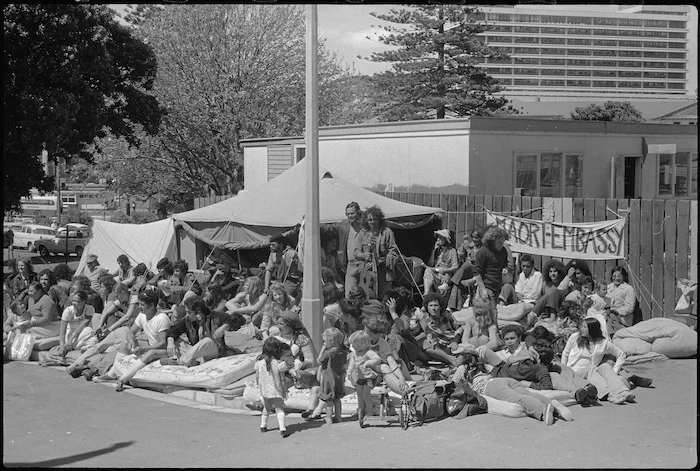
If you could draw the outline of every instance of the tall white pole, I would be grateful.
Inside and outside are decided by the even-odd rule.
[[[301,304],[302,321],[306,327],[317,350],[320,349],[322,329],[321,281],[320,272],[320,226],[319,203],[319,164],[318,141],[318,83],[317,74],[318,52],[317,29],[317,5],[309,3],[306,7],[306,129],[305,138],[306,142],[307,176],[307,192],[305,218],[304,243],[304,265],[303,288]]]

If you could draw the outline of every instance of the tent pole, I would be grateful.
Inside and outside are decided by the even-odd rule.
[[[322,318],[320,264],[319,166],[318,143],[318,81],[317,72],[318,56],[317,23],[318,17],[316,4],[306,4],[306,126],[305,135],[308,169],[306,179],[307,186],[305,219],[304,256],[303,265],[304,273],[301,305],[302,321],[309,333],[317,352],[321,348]]]

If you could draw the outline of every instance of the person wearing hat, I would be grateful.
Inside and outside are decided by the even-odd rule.
[[[95,291],[99,290],[100,285],[99,278],[103,275],[108,273],[107,270],[100,266],[97,255],[93,254],[89,254],[86,259],[86,267],[84,274],[90,282],[90,287]]]
[[[458,268],[458,258],[456,249],[451,246],[451,237],[449,229],[441,229],[433,232],[436,237],[435,245],[427,264],[423,275],[424,291],[425,296],[436,287],[441,294],[446,294],[449,287],[448,282]]]

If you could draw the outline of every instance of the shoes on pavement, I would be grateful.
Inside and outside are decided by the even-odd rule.
[[[262,427],[261,426],[260,430],[263,434],[264,433],[268,431],[267,427]]]
[[[364,424],[365,412],[362,408],[358,408],[358,419],[360,428],[364,428]]]
[[[573,420],[573,415],[571,411],[565,406],[556,400],[551,400],[551,404],[554,408],[555,415],[566,421],[570,421]]]
[[[585,390],[587,391],[587,402],[588,406],[599,405],[598,400],[598,391],[596,387],[592,384],[589,384],[585,386]]]
[[[312,415],[313,414],[313,410],[306,410],[301,413],[301,417],[305,419]]]
[[[88,381],[92,381],[93,379],[94,374],[91,369],[86,369],[82,371],[81,375]]]
[[[286,429],[284,430],[280,430],[280,434],[282,438],[287,438],[289,435]]]
[[[551,402],[545,406],[545,407],[542,418],[546,425],[552,425],[554,422],[554,407]]]
[[[585,388],[581,388],[574,392],[575,401],[583,406],[588,405],[588,393],[586,389]]]
[[[628,378],[631,383],[636,386],[641,387],[650,387],[653,381],[651,378],[648,378],[635,375],[633,375]]]

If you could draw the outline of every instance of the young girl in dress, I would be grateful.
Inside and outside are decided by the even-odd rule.
[[[261,354],[257,359],[255,366],[256,380],[259,385],[264,407],[262,412],[260,429],[263,433],[268,431],[267,425],[270,412],[274,409],[276,413],[279,427],[280,433],[283,438],[287,437],[285,421],[284,402],[287,395],[287,388],[284,375],[288,368],[285,362],[281,360],[283,345],[276,337],[268,337],[263,344],[263,349]]]
[[[323,410],[326,409],[326,423],[330,424],[334,422],[339,423],[341,419],[341,399],[344,395],[345,370],[348,351],[344,344],[344,335],[338,328],[332,327],[325,330],[322,335],[323,345],[318,356],[320,389],[318,405],[309,417],[311,419],[319,418]]]
[[[351,382],[356,389],[358,401],[358,419],[362,428],[364,425],[364,417],[367,415],[373,415],[373,407],[371,391],[379,374],[371,368],[380,366],[381,360],[380,356],[374,351],[370,349],[371,340],[368,334],[364,330],[354,332],[350,337],[349,341],[350,345],[350,354],[347,371],[350,376]]]

